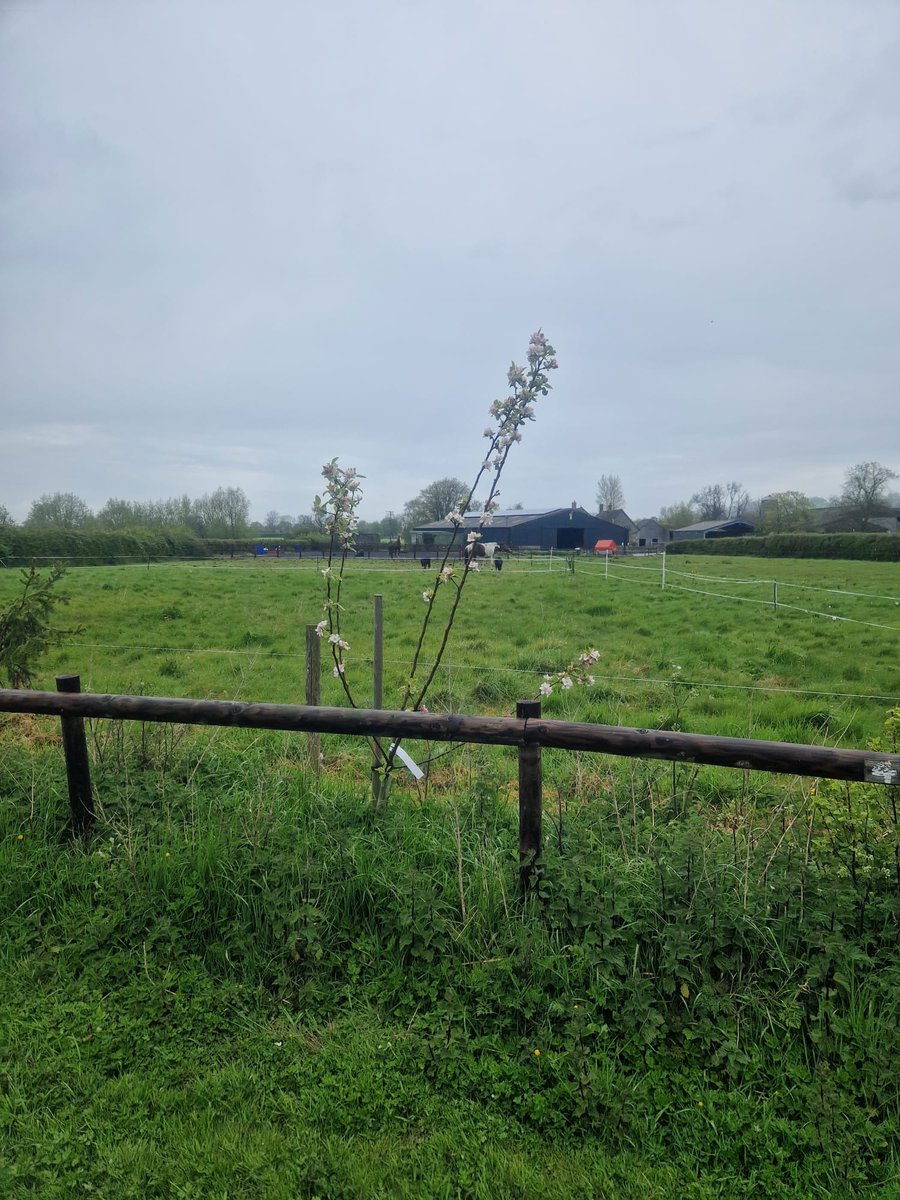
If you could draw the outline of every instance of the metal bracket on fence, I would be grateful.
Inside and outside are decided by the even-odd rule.
[[[900,783],[900,757],[877,760],[867,760],[864,765],[864,780],[868,782],[890,785]]]

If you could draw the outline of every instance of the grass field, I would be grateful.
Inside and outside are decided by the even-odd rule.
[[[280,734],[95,723],[90,740],[101,818],[89,852],[67,840],[65,777],[54,721],[0,719],[0,1195],[14,1197],[697,1197],[900,1196],[900,846],[896,790],[545,752],[545,872],[537,895],[516,896],[515,757],[512,750],[458,747],[435,764],[428,789],[399,785],[384,813],[371,812],[364,747],[327,737],[322,775],[307,772],[301,740]],[[898,567],[890,564],[674,559],[663,591],[656,558],[615,563],[517,563],[473,577],[429,709],[503,713],[588,646],[601,650],[595,684],[544,701],[548,716],[862,747],[871,738],[896,751],[900,719],[884,720],[898,690]],[[85,627],[42,664],[39,688],[65,670],[81,673],[83,690],[303,702],[303,628],[321,618],[321,576],[310,562],[281,562],[75,569],[61,582],[72,598],[58,620]],[[385,597],[386,706],[400,693],[428,578],[418,567],[358,561],[345,594],[350,673],[365,704],[371,687],[371,595]],[[0,605],[16,591],[16,572],[1,572]],[[336,682],[325,673],[323,702],[340,702]]]
[[[660,557],[605,565],[598,560],[578,560],[573,575],[558,560],[552,573],[541,562],[508,563],[501,576],[488,570],[471,580],[429,708],[479,712],[506,712],[517,698],[536,696],[543,673],[557,671],[589,645],[602,651],[594,687],[548,701],[548,715],[667,728],[676,717],[681,728],[729,735],[854,745],[879,731],[885,709],[900,695],[900,570],[896,564],[778,562],[779,608],[772,608],[772,561],[740,559],[676,559],[669,561],[666,590],[660,588]],[[320,571],[311,561],[246,561],[188,566],[87,568],[70,572],[63,585],[72,597],[64,619],[85,629],[47,663],[41,685],[51,687],[54,672],[77,671],[86,690],[302,703],[304,628],[322,617]],[[414,565],[354,561],[344,592],[350,676],[364,705],[371,695],[371,596],[385,595],[386,707],[398,702],[421,619],[421,592],[431,578]],[[0,602],[16,588],[17,572],[0,573]],[[323,702],[340,702],[340,688],[326,677]]]

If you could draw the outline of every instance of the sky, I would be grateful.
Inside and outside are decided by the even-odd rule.
[[[509,361],[524,362],[530,332],[540,326],[556,348],[559,366],[501,481],[501,507],[594,507],[601,474],[619,475],[631,517],[650,516],[710,483],[739,480],[753,497],[790,489],[827,497],[840,491],[847,467],[872,458],[900,472],[900,10],[895,0],[542,0],[0,0],[0,502],[20,521],[41,494],[72,491],[97,510],[111,497],[143,501],[241,486],[253,516],[309,513],[323,463],[335,457],[365,475],[361,517],[376,521],[440,477],[475,478],[491,401],[505,394]]]

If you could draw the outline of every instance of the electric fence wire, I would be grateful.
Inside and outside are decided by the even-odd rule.
[[[671,575],[708,582],[715,582],[731,584],[744,584],[751,585],[758,584],[771,586],[777,582],[779,589],[792,588],[817,591],[832,594],[887,601],[900,605],[900,597],[854,591],[840,588],[828,588],[815,585],[796,583],[790,580],[780,579],[725,577],[714,577],[679,571],[667,567],[667,577]]]
[[[900,627],[862,620],[857,618],[823,612],[788,603],[779,598],[776,603],[772,598],[756,598],[689,587],[685,585],[672,583],[667,580],[664,590],[676,590],[716,598],[728,599],[741,603],[749,603],[777,609],[782,608],[835,621],[839,621],[900,634]],[[841,589],[815,589],[837,595],[860,596],[873,599],[900,602],[893,597],[879,596],[863,593],[848,592]],[[642,580],[625,579],[615,571],[602,577],[630,583],[650,583],[650,581]],[[767,583],[771,586],[776,580],[735,580],[722,578],[720,582],[735,583]],[[704,579],[711,577],[696,576],[682,572],[672,572],[680,577]],[[779,588],[795,585],[778,583]]]
[[[772,599],[758,599],[702,590],[675,584],[667,584],[667,589],[678,590],[705,596],[730,599],[739,602],[756,604],[779,609],[783,608],[832,620],[884,630],[900,635],[900,627],[865,621],[857,618],[849,617],[813,610],[783,602],[779,599],[776,606]]]
[[[594,672],[595,681],[626,683],[637,685],[674,685],[699,689],[748,691],[776,694],[794,694],[827,698],[856,699],[895,703],[900,702],[900,696],[830,691],[778,686],[770,686],[691,680],[681,678],[602,674]],[[93,642],[66,642],[67,647],[113,650],[138,650],[184,654],[261,655],[261,648],[231,649],[176,647],[132,644],[117,645]],[[449,671],[472,671],[484,674],[508,674],[531,677],[545,673],[539,668],[531,669],[459,663],[441,664]],[[305,653],[265,651],[263,657],[270,658],[305,660]],[[410,664],[405,660],[384,659],[384,665],[407,668]],[[372,658],[360,656],[357,660],[361,665],[372,666]],[[424,660],[420,665],[425,670],[434,664]]]

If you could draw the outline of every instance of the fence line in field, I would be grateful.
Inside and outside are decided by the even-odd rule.
[[[0,690],[0,711],[58,717],[61,721],[73,828],[88,841],[94,823],[94,805],[84,726],[85,718],[141,721],[304,732],[316,737],[325,732],[368,737],[379,756],[386,755],[381,739],[404,739],[511,746],[518,750],[520,885],[527,889],[536,871],[541,850],[542,786],[541,747],[717,766],[888,785],[900,782],[900,756],[826,747],[542,719],[540,701],[517,701],[515,718],[336,708],[137,696],[81,694],[78,675],[57,675],[58,692]]]
[[[738,684],[715,681],[688,680],[683,678],[600,674],[596,670],[592,673],[596,681],[629,683],[636,685],[667,685],[714,690],[735,690],[776,694],[792,694],[823,698],[868,700],[893,704],[900,703],[900,696],[830,691],[793,687]],[[240,648],[179,647],[144,644],[125,644],[65,642],[65,648],[83,648],[116,651],[133,650],[177,654],[211,654],[303,660],[305,655],[298,651],[273,651],[261,646]],[[544,673],[540,668],[530,669],[443,661],[442,668],[454,671],[473,671],[482,674],[511,674],[532,677],[542,677]],[[408,668],[408,661],[384,658],[383,664]],[[356,659],[361,665],[372,665],[372,659],[363,656]],[[430,661],[422,660],[423,668],[433,665]]]
[[[678,591],[715,598],[727,599],[740,603],[749,603],[777,609],[782,608],[805,614],[883,630],[900,635],[900,627],[811,609],[783,601],[776,592],[774,597],[764,598],[742,596],[731,593],[721,593],[666,581],[665,590]],[[636,568],[617,563],[615,569],[608,574],[604,573],[602,577],[628,583],[657,585],[648,580],[628,579],[619,573],[626,570],[647,570],[647,568]],[[876,596],[871,594],[846,591],[842,589],[816,589],[831,594],[873,599],[900,604],[900,601],[891,596]],[[722,577],[721,582],[744,584],[767,584],[775,588],[802,587],[809,586],[771,580],[727,579]],[[695,576],[687,572],[668,571],[669,575],[674,574],[682,578],[708,579],[713,577]],[[599,575],[599,570],[588,573]],[[661,579],[661,575],[657,572],[657,577]]]
[[[668,584],[667,589],[678,590],[690,593],[719,598],[725,598],[744,603],[751,603],[775,609],[787,609],[809,615],[813,615],[827,619],[884,630],[900,635],[900,627],[888,625],[840,615],[813,610],[800,606],[787,603],[779,598],[775,604],[772,599],[757,599],[707,591],[676,584]]]

